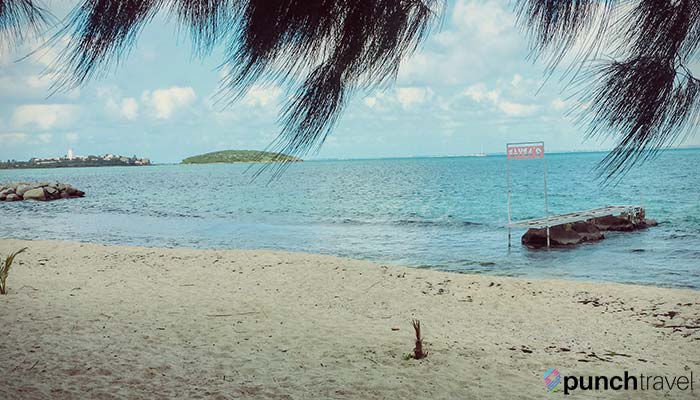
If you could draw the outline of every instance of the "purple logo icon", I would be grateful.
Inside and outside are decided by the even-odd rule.
[[[561,378],[560,373],[557,368],[550,368],[545,372],[543,376],[545,385],[548,391],[553,392],[558,390],[558,387],[561,382]]]

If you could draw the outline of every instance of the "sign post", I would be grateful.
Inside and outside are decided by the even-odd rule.
[[[544,177],[544,201],[545,217],[549,219],[547,188],[547,172],[544,146],[544,142],[521,142],[519,143],[508,143],[506,147],[507,163],[507,207],[508,229],[508,246],[511,247],[511,200],[510,196],[511,188],[510,165],[510,160],[535,159],[539,158],[543,159]],[[550,228],[548,222],[546,226],[547,247],[550,248]]]

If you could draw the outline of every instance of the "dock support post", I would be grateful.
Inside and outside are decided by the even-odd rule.
[[[507,163],[506,167],[507,171],[507,210],[508,232],[508,248],[511,249],[511,226],[510,228],[511,220],[511,203],[510,194],[511,190],[510,163],[510,159],[507,154]]]
[[[543,160],[543,166],[544,188],[544,196],[545,216],[547,219],[546,233],[547,235],[547,248],[550,249],[550,231],[549,218],[548,201],[547,178],[547,166],[546,159],[543,152],[542,158]]]

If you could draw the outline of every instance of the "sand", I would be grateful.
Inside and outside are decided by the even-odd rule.
[[[564,398],[563,392],[548,394],[541,375],[550,367],[558,368],[563,375],[620,375],[625,371],[669,376],[694,374],[694,392],[673,390],[669,398],[700,398],[700,292],[629,285],[523,279],[449,273],[376,264],[327,256],[271,251],[230,251],[120,247],[78,243],[3,239],[0,243],[0,255],[25,246],[30,250],[18,258],[8,280],[9,294],[0,298],[0,397],[8,399],[83,399],[140,398],[401,399]],[[570,398],[658,398],[665,392],[577,391]],[[421,319],[428,358],[419,361],[403,357],[413,349],[412,318]]]

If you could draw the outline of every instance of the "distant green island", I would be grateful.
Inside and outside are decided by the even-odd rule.
[[[227,150],[208,153],[187,158],[182,161],[183,164],[198,164],[221,163],[226,163],[275,162],[300,162],[304,160],[293,156],[280,153],[252,150]]]

